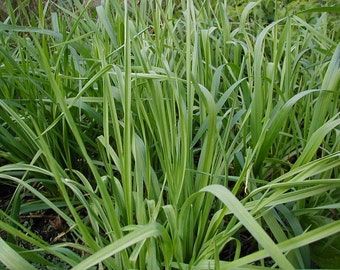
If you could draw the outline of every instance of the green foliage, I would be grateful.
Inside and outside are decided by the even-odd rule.
[[[311,245],[311,256],[313,257],[313,261],[322,268],[327,269],[336,269],[340,265],[340,261],[338,256],[340,248],[339,244],[339,240],[340,234],[338,233],[337,235],[323,239]],[[318,228],[332,223],[334,221],[330,218],[327,218],[321,215],[308,215],[303,222],[305,226],[307,224],[313,228]]]
[[[339,10],[332,1],[294,1],[239,1],[237,5],[228,1],[165,1],[154,0],[134,1],[106,0],[97,6],[76,1],[39,1],[31,7],[35,12],[27,12],[27,3],[15,5],[6,0],[6,14],[0,28],[0,187],[10,192],[1,202],[0,221],[0,263],[11,269],[47,269],[53,264],[72,269],[199,269],[262,268],[306,269],[316,265],[326,268],[337,267],[339,231],[340,141],[339,83],[340,79]],[[48,236],[36,227],[37,219],[45,220]]]

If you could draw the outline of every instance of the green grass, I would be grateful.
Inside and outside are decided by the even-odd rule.
[[[336,1],[326,1],[322,7],[315,1],[257,1],[162,1],[156,0],[132,1],[107,0],[100,6],[84,5],[79,1],[40,1],[34,6],[35,14],[28,13],[24,3],[17,8],[6,0],[7,16],[0,26],[0,186],[11,191],[0,211],[0,263],[10,269],[66,269],[201,269],[264,268],[279,267],[283,269],[334,268],[339,267],[340,149],[340,61],[339,6],[334,6]],[[49,215],[60,218],[63,226],[50,224],[49,231],[58,234],[51,239],[44,238],[24,217],[42,216],[49,223]]]

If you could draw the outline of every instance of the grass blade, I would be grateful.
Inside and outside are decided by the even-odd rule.
[[[22,270],[26,269],[31,270],[38,270],[24,259],[14,250],[1,238],[0,239],[0,261],[9,268],[7,269],[14,270]]]
[[[222,186],[218,185],[211,185],[201,189],[201,192],[208,192],[212,194],[218,198],[232,212],[247,229],[258,242],[271,257],[275,260],[278,265],[284,269],[295,269],[291,264],[286,258],[278,247],[263,229],[249,212],[245,208],[237,198],[226,188]]]
[[[86,259],[76,266],[71,269],[76,270],[87,269],[110,257],[131,246],[138,243],[151,237],[155,237],[162,236],[164,241],[162,245],[164,246],[166,252],[165,255],[165,267],[170,264],[172,256],[171,247],[171,242],[163,228],[159,224],[155,223],[152,223],[139,228],[134,231],[130,233],[118,240],[103,248]]]

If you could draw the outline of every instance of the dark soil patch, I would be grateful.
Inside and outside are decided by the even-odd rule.
[[[11,198],[12,198],[13,192],[15,191],[15,187],[6,185],[0,184],[0,209],[4,211],[5,211],[9,203]]]
[[[70,240],[65,232],[67,228],[63,220],[52,210],[48,209],[34,213],[28,213],[24,215],[20,215],[18,220],[21,224],[47,243],[54,244]],[[0,209],[9,215],[10,211],[10,207],[9,204],[16,189],[15,187],[2,184],[0,184]],[[41,254],[42,257],[57,267],[58,268],[34,264],[38,269],[68,269],[69,267],[59,259],[50,254]],[[6,241],[14,242],[18,247],[31,250],[37,247],[21,239],[14,238],[5,231],[0,229],[0,237]],[[9,222],[5,215],[0,215],[1,221]],[[0,262],[0,269],[6,269]]]

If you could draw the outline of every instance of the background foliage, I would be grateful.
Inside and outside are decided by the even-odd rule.
[[[100,5],[75,1],[38,1],[34,6],[28,0],[16,5],[6,0],[0,25],[0,182],[2,190],[0,228],[0,262],[9,269],[66,269],[211,269],[275,267],[286,269],[319,267],[334,268],[339,267],[339,192],[340,144],[339,91],[340,69],[339,20],[340,7],[333,1],[165,1],[128,1],[108,0]]]

